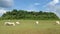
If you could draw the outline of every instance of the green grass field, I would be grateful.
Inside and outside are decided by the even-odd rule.
[[[9,20],[1,20],[0,23],[0,34],[60,34],[60,25],[56,24],[55,23],[56,20],[38,20],[39,22],[38,26],[37,24],[33,24],[37,21],[35,20],[11,20],[11,22],[15,22],[18,21],[22,24],[17,25],[16,23],[16,26],[8,26],[4,25],[4,21],[5,22]]]

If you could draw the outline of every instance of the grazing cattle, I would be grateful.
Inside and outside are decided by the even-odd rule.
[[[16,22],[16,24],[21,24],[18,22]]]
[[[11,26],[15,26],[15,23],[13,22],[5,22],[5,25]]]
[[[58,21],[55,22],[58,24],[60,24],[60,22]]]

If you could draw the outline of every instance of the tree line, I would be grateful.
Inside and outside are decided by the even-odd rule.
[[[59,19],[55,13],[51,12],[47,12],[39,11],[40,12],[35,11],[31,11],[19,10],[15,9],[11,11],[9,11],[3,14],[0,18],[1,19],[27,19],[38,20],[42,20],[55,19]]]

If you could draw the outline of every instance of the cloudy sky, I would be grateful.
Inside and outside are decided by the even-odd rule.
[[[18,9],[19,11],[19,9],[23,10],[27,10],[32,11],[30,10],[37,11],[41,10],[51,12],[49,11],[56,13],[60,18],[60,0],[0,0],[0,15],[1,15],[7,11],[7,10]]]

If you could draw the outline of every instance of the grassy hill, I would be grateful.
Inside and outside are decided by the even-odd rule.
[[[14,22],[15,23],[17,21],[21,22],[20,23],[18,26],[17,24],[14,26],[8,26],[3,24],[7,21],[9,20],[1,20],[0,23],[0,34],[60,34],[60,24],[56,24],[55,21],[57,20],[38,20],[39,22],[39,24],[33,24],[37,21],[35,20],[10,20],[10,22]]]

